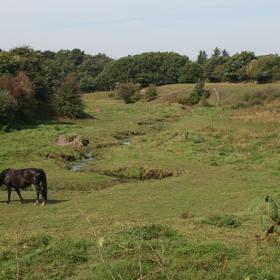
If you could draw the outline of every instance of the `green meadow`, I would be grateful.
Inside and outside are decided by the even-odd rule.
[[[36,167],[44,169],[47,173],[49,190],[49,203],[44,207],[34,206],[35,194],[32,188],[21,192],[27,203],[21,205],[16,193],[12,191],[12,204],[6,205],[7,193],[3,187],[0,193],[0,280],[16,279],[16,246],[18,250],[20,279],[33,280],[38,279],[117,280],[156,279],[178,280],[189,279],[251,279],[279,279],[280,242],[278,236],[273,234],[262,240],[263,233],[260,221],[259,205],[269,193],[275,199],[280,198],[280,124],[279,99],[269,100],[254,99],[260,91],[273,92],[280,89],[280,83],[261,85],[248,83],[240,84],[221,83],[205,85],[212,92],[206,106],[190,107],[176,102],[194,87],[186,84],[162,86],[158,88],[159,97],[151,102],[140,101],[134,104],[126,104],[112,97],[110,92],[99,92],[84,95],[86,111],[92,118],[71,121],[64,119],[0,133],[0,170],[10,167],[17,168]],[[89,145],[83,148],[57,145],[57,138],[61,135],[77,134],[89,139]],[[85,154],[91,154],[92,160],[86,159]],[[18,246],[16,233],[19,228]],[[76,163],[79,169],[72,170]]]

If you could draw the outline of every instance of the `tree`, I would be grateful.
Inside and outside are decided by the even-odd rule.
[[[220,82],[224,80],[224,73],[225,65],[228,59],[228,58],[223,56],[219,56],[217,57],[212,57],[209,59],[207,61],[204,66],[205,75],[208,81],[213,82]]]
[[[217,46],[213,51],[212,57],[219,57],[221,55],[221,51]]]
[[[197,61],[196,61],[197,63],[202,65],[203,64],[207,61],[207,57],[208,57],[207,53],[204,51],[200,51],[197,57]]]
[[[0,77],[0,91],[8,91],[17,104],[16,116],[14,117],[20,122],[29,122],[33,121],[35,116],[37,117],[37,113],[39,111],[36,100],[34,94],[33,86],[31,82],[25,73],[21,71],[15,76],[9,76],[5,75]]]
[[[225,69],[225,77],[227,81],[235,82],[248,80],[248,76],[246,72],[247,65],[254,59],[255,59],[255,54],[252,52],[243,51],[242,53],[236,54],[230,58],[226,64]]]
[[[259,83],[264,83],[271,82],[278,79],[275,76],[277,67],[279,67],[280,63],[280,59],[278,56],[274,55],[265,55],[267,56],[262,56],[255,59],[251,61],[248,65],[246,69],[246,75],[247,73],[249,79],[257,81]]]
[[[198,103],[204,95],[206,98],[209,94],[209,92],[204,89],[205,85],[205,84],[204,80],[200,79],[199,78],[196,83],[194,88],[190,94],[188,98],[188,102],[190,105],[194,105]]]
[[[168,84],[177,83],[179,78],[182,67],[190,60],[186,57],[172,52],[150,52],[137,55],[124,57],[118,60],[106,64],[103,71],[96,77],[95,81],[97,89],[106,90],[114,88],[118,82],[124,83],[130,81],[134,83],[139,83],[143,88],[151,84],[161,85]]]
[[[223,49],[222,52],[222,56],[225,57],[229,57],[229,54],[226,49]]]
[[[79,118],[83,118],[85,115],[84,110],[84,106],[80,92],[80,91],[77,80],[75,75],[71,74],[73,75],[68,75],[56,92],[54,101],[56,109],[56,113],[57,112],[59,116],[68,117],[74,119]]]
[[[1,90],[0,93],[0,125],[8,125],[12,124],[15,120],[17,109],[17,103],[8,90]]]
[[[156,85],[152,85],[152,84],[148,86],[145,90],[145,98],[147,101],[151,101],[157,98],[158,96],[157,88]]]
[[[135,84],[131,82],[128,82],[124,83],[118,83],[116,87],[116,91],[117,97],[123,100],[127,104],[136,102],[141,99],[140,89],[140,85],[139,84]]]
[[[179,79],[179,83],[193,83],[197,81],[199,79],[203,79],[204,75],[204,72],[202,67],[200,64],[192,62],[189,62],[182,68],[181,73]]]

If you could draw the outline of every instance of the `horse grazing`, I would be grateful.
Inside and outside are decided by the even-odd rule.
[[[20,198],[22,204],[24,202],[23,198],[19,190],[19,189],[23,189],[29,186],[34,185],[36,190],[37,197],[35,205],[39,205],[39,196],[41,193],[42,201],[42,206],[44,206],[46,202],[47,198],[47,181],[45,172],[41,169],[30,168],[26,169],[18,169],[18,170],[9,168],[11,169],[6,169],[0,173],[0,186],[4,184],[7,188],[8,194],[8,198],[7,203],[11,202],[10,196],[11,198],[11,191],[13,187]]]

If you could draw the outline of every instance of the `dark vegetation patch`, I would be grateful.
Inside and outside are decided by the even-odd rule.
[[[143,132],[130,130],[125,130],[127,131],[116,131],[113,136],[115,138],[118,140],[120,140],[135,136],[139,136],[144,134]]]
[[[95,148],[99,149],[113,147],[115,146],[119,146],[121,144],[118,142],[101,142],[103,143],[99,143],[95,145]]]
[[[233,215],[223,215],[221,216],[212,216],[205,218],[207,219],[202,220],[202,223],[219,227],[224,227],[235,228],[240,226],[241,225],[241,221],[240,223],[239,218]]]
[[[239,109],[250,108],[256,106],[264,106],[265,103],[268,103],[280,98],[280,91],[278,88],[270,87],[259,91],[257,91],[253,93],[249,93],[245,94],[242,101],[234,105],[232,105],[231,109]]]
[[[193,214],[187,211],[182,213],[181,212],[180,217],[182,219],[191,219],[193,216]]]
[[[177,170],[167,169],[153,168],[149,168],[145,169],[145,167],[142,174],[142,178],[145,180],[154,179],[161,179],[169,177],[177,176],[181,173]]]
[[[150,224],[152,225],[148,225],[136,227],[129,229],[123,232],[122,233],[131,237],[138,238],[144,240],[149,240],[156,239],[160,237],[170,237],[175,236],[178,234],[175,230],[165,226],[158,224]]]
[[[115,177],[129,179],[151,180],[152,179],[163,179],[168,177],[179,176],[182,172],[178,170],[168,169],[157,168],[137,167],[120,167],[118,168],[100,171],[102,173],[105,175]]]
[[[69,168],[69,167],[71,164],[72,163],[79,159],[80,159],[80,155],[75,153],[71,153],[53,152],[51,153],[47,153],[45,156],[46,159],[54,160],[55,164],[62,168],[70,169]]]
[[[64,182],[66,183],[57,182],[53,187],[50,183],[49,188],[50,190],[53,189],[57,191],[76,191],[83,192],[96,191],[108,188],[122,184],[128,183],[128,180],[124,178],[120,179],[113,179],[113,180],[109,178],[108,180],[101,182],[97,182],[91,181],[93,182],[78,183]]]
[[[45,158],[48,159],[54,160],[55,163],[60,167],[75,171],[72,167],[76,165],[79,166],[79,165],[83,166],[90,162],[97,160],[95,159],[100,157],[101,156],[97,153],[90,150],[73,149],[72,151],[66,152],[54,152],[45,154]]]
[[[151,126],[155,124],[156,123],[169,122],[173,122],[177,121],[180,117],[179,115],[175,114],[166,114],[160,117],[146,119],[140,120],[136,123],[140,126]]]

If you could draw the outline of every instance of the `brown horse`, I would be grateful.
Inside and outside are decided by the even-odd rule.
[[[23,189],[29,186],[34,185],[36,190],[37,199],[36,200],[35,205],[39,205],[39,196],[41,193],[42,201],[42,206],[44,206],[46,202],[47,198],[47,181],[45,172],[41,169],[32,168],[22,169],[18,169],[18,170],[9,168],[11,169],[6,169],[0,173],[0,185],[6,185],[8,192],[8,198],[7,203],[11,202],[10,196],[11,198],[11,191],[13,187],[18,195],[22,203],[24,203],[23,197],[21,195],[19,189]]]

